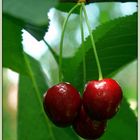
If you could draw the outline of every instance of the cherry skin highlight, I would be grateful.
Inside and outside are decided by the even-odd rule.
[[[91,120],[85,111],[83,107],[82,107],[80,112],[74,121],[73,126],[74,131],[81,137],[85,139],[92,140],[94,140],[100,137],[104,134],[107,122],[108,121],[101,121]]]
[[[118,83],[114,80],[110,78],[107,78],[102,80],[96,81],[97,80],[89,81],[85,87],[84,93],[83,96],[83,104],[86,111],[90,117],[94,120],[106,120],[112,118],[117,112],[119,108],[120,103],[122,99],[122,92],[121,88]]]
[[[51,121],[57,126],[61,127],[65,127],[71,125],[73,121],[77,115],[80,110],[81,106],[81,100],[79,92],[70,84],[65,82],[66,83],[62,83],[52,86],[54,87],[49,88],[45,95],[44,96],[44,108],[46,113]]]

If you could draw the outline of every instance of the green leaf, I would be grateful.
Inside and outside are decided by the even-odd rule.
[[[18,104],[18,140],[32,140],[30,139],[37,140],[45,140],[43,139],[50,140],[62,140],[62,138],[69,140],[73,139],[74,140],[79,140],[79,139],[74,133],[71,128],[66,128],[62,129],[55,126],[49,121],[43,109],[43,95],[46,91],[48,88],[46,84],[45,76],[44,75],[40,67],[39,63],[30,57],[29,56],[25,56],[28,67],[30,73],[30,77],[28,77],[20,75],[19,85]]]
[[[26,67],[25,62],[23,56],[23,51],[21,41],[21,29],[23,29],[19,26],[14,22],[13,22],[8,18],[4,16],[3,21],[3,66],[7,68],[9,68],[19,73],[25,74],[29,73],[26,71]]]
[[[48,29],[48,24],[43,26],[37,26],[30,24],[26,24],[24,27],[25,30],[27,31],[39,41],[43,39],[45,34]]]
[[[101,136],[100,140],[125,140],[123,139],[132,140],[136,140],[137,138],[137,120],[135,116],[129,107],[129,105],[124,98],[123,101],[120,107],[120,109],[118,113],[115,117],[108,121],[108,125],[106,131],[102,137]]]
[[[55,6],[57,4],[57,0],[50,1],[46,0],[39,1],[37,0],[31,1],[33,0],[4,0],[3,3],[3,12],[12,16],[20,19],[27,23],[40,26],[45,25],[49,24],[48,23],[47,14],[50,8]]]
[[[117,71],[133,60],[137,58],[137,14],[133,14],[133,15],[116,19],[108,22],[99,26],[93,33],[94,38],[98,54],[102,69],[103,75],[105,77],[106,77]],[[82,51],[81,46],[76,53],[74,57],[65,59],[63,60],[63,64],[64,80],[70,82],[74,85],[80,90],[82,89],[83,81],[83,76],[82,55]],[[96,63],[94,56],[90,38],[88,35],[88,37],[84,43],[86,50],[86,67],[87,81],[94,79],[98,79],[98,73]]]
[[[137,58],[137,14],[133,14],[133,15],[113,20],[99,26],[93,33],[100,61],[102,68],[103,76],[106,77],[111,77],[122,68],[126,66],[129,63]],[[124,98],[122,104],[118,113],[114,118],[109,121],[107,130],[106,131],[103,137],[101,137],[101,140],[119,140],[117,139],[123,140],[127,138],[129,140],[136,139],[137,135],[136,133],[137,131],[137,125],[136,118],[125,99],[125,94],[128,94],[126,93],[122,93],[124,94]],[[81,91],[81,95],[83,92],[83,80],[82,51],[80,47],[79,49],[73,58],[69,58],[64,60],[63,62],[64,80],[70,82],[77,87],[77,89]],[[86,48],[86,67],[87,81],[95,79],[98,79],[98,73],[93,51],[91,44],[90,37],[88,37],[84,43]]]
[[[28,71],[25,62],[23,54],[23,50],[21,42],[22,40],[22,35],[21,37],[22,32],[21,31],[25,24],[24,22],[18,19],[12,17],[5,14],[4,13],[3,20],[3,65],[4,67],[12,69],[12,70],[22,74],[28,75]],[[36,30],[37,28],[31,25],[27,27],[32,30],[29,31],[33,33],[34,35],[35,33],[36,38],[41,39],[41,38],[45,33],[44,31]],[[40,32],[40,35],[39,33]]]
[[[39,26],[34,25],[29,23],[24,22],[22,19],[16,18],[7,14],[3,14],[3,18],[6,19],[7,19],[11,22],[17,24],[14,26],[18,26],[22,28],[20,29],[25,29],[27,31],[39,41],[42,40],[45,34],[48,29],[48,23],[47,25]]]

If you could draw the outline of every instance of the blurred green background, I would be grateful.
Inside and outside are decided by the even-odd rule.
[[[15,140],[17,139],[17,135],[16,131],[17,127],[16,119],[17,113],[17,108],[18,100],[17,102],[18,84],[18,74],[10,70],[3,68],[3,139],[6,140]],[[101,3],[99,4],[91,4],[87,6],[88,12],[89,10],[88,14],[91,24],[92,28],[94,28],[101,23],[103,23],[112,19],[134,13],[137,9],[136,3]],[[53,71],[58,72],[56,64],[52,55],[49,50],[45,47],[44,46],[41,41],[39,42],[36,40],[30,35],[27,32],[23,31],[23,42],[24,50],[29,54],[35,58],[39,60],[44,67],[45,69],[47,66],[47,71],[45,71],[47,75],[51,79],[48,79],[48,83],[51,87],[52,83],[57,83],[58,79],[53,77]],[[114,78],[119,80],[120,84],[123,86],[123,90],[127,93],[127,101],[129,102],[130,106],[133,110],[135,115],[137,116],[137,65],[137,61],[133,61],[128,65],[121,70]],[[50,24],[49,29],[45,36],[48,43],[52,45],[53,46],[55,51],[58,53],[58,49],[57,44],[60,32],[61,32],[61,23],[65,17],[67,15],[62,12],[59,11],[54,8],[52,8],[48,14],[50,20]],[[70,44],[65,46],[64,51],[65,56],[71,56],[75,51],[74,47],[72,46],[79,46],[80,42],[79,35],[80,31],[79,28],[79,24],[78,20],[76,23],[76,17],[77,16],[73,15],[70,21],[69,20],[67,31],[68,29],[68,35],[71,31],[71,34],[75,35],[76,33],[76,37],[72,44],[70,43],[71,39],[66,37],[65,42],[65,44]],[[51,56],[46,60],[45,56],[44,55],[44,51],[47,56]],[[87,31],[85,28],[85,36],[87,36]],[[54,35],[52,36],[50,35],[53,31]],[[69,28],[70,27],[69,25],[73,25],[73,27]],[[123,78],[125,77],[126,79]]]

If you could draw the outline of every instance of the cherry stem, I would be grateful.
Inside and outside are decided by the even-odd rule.
[[[81,5],[81,3],[77,3],[69,12],[64,22],[62,29],[62,31],[60,43],[60,49],[59,62],[59,82],[61,82],[63,81],[62,78],[63,80],[62,75],[62,60],[63,46],[64,34],[68,20],[73,11],[79,6]]]
[[[83,55],[82,53],[83,57],[83,82],[84,86],[86,82],[86,66],[85,55],[85,51],[84,40],[84,36],[83,23],[82,24],[83,18],[82,9],[83,9],[81,5],[80,12],[80,21],[81,35],[81,41],[82,51]]]
[[[89,32],[91,40],[92,46],[93,46],[93,50],[95,57],[97,65],[99,76],[99,80],[103,79],[101,67],[99,59],[96,48],[94,39],[92,33],[92,32],[89,21],[86,10],[84,2],[82,5],[84,12],[86,22]]]

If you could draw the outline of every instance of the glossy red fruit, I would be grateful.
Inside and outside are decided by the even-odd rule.
[[[82,107],[80,112],[77,117],[74,121],[73,126],[73,128],[78,135],[85,139],[95,140],[96,139],[102,136],[105,131],[106,126],[107,122],[108,121],[101,121],[91,120],[85,111],[83,107]]]
[[[88,82],[85,88],[83,96],[83,104],[86,111],[91,118],[97,120],[104,120],[112,118],[116,113],[118,111],[119,105],[122,99],[122,92],[121,88],[118,83],[114,80],[110,78],[106,78],[108,79],[105,79],[97,81],[95,80]]]
[[[70,84],[65,82],[66,83],[62,83],[52,86],[54,87],[49,88],[47,92],[44,97],[44,107],[45,111],[52,122],[57,126],[61,127],[65,127],[71,125],[73,121],[77,115],[81,107],[81,100],[79,92]]]

